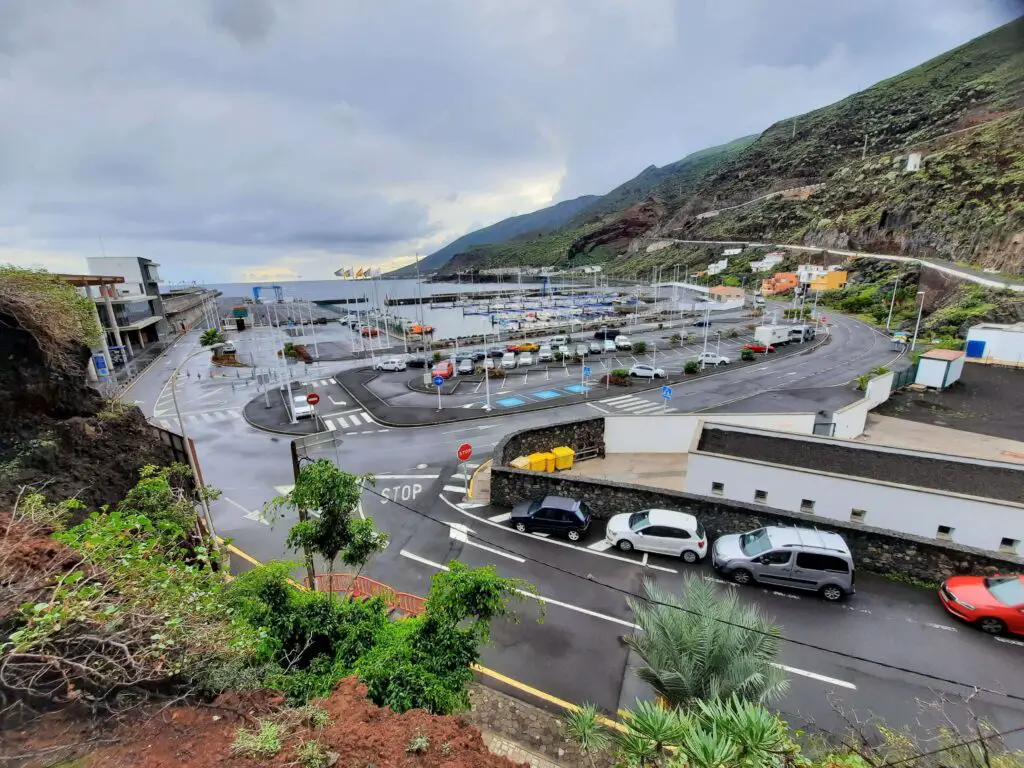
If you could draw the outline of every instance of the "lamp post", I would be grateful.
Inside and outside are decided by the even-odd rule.
[[[917,291],[917,297],[922,297],[919,303],[919,307],[911,348],[911,353],[912,355],[915,348],[922,316],[923,308],[923,297],[925,293],[924,291]]]
[[[890,330],[891,321],[900,278],[902,276],[897,275],[890,304],[890,308],[888,314],[886,327],[887,331]]]
[[[198,350],[187,356],[174,370],[171,376],[171,389],[173,405],[188,459],[190,468],[196,481],[199,485],[201,502],[214,548],[218,550],[215,531],[204,482],[195,464],[184,420],[181,415],[176,395],[176,382],[181,368],[191,359],[205,352],[218,350],[226,346],[226,341],[213,344],[209,347]]]

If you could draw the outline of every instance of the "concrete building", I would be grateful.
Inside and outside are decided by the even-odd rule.
[[[195,286],[173,288],[160,295],[169,329],[172,334],[183,333],[196,324],[202,322],[217,313],[216,299],[222,292]]]
[[[848,279],[848,274],[845,270],[836,269],[830,270],[812,279],[809,286],[811,291],[820,291],[837,290],[845,287]]]
[[[717,275],[726,269],[728,265],[728,258],[724,258],[716,262],[709,264],[705,272],[709,275]]]
[[[90,257],[86,259],[91,275],[115,275],[124,278],[118,285],[103,284],[95,294],[89,284],[85,286],[86,294],[97,303],[101,325],[106,333],[107,341],[115,363],[130,360],[141,349],[162,339],[169,332],[159,289],[158,264],[142,257]]]
[[[92,297],[94,291],[108,291],[116,293],[118,287],[124,283],[124,278],[120,276],[100,275],[55,274],[54,277],[78,288],[79,292]],[[88,380],[93,381],[107,381],[113,372],[115,360],[107,342],[106,334],[102,334],[100,344],[91,350],[92,354],[87,372]],[[104,327],[95,300],[93,304],[95,320],[99,326]]]
[[[709,294],[711,298],[718,302],[745,301],[745,293],[744,288],[721,285],[710,288]]]
[[[782,252],[772,252],[765,255],[762,259],[750,262],[751,271],[756,272],[768,271],[775,268],[785,260],[785,254]]]
[[[733,248],[727,248],[723,250],[722,255],[727,257],[732,256],[738,255],[742,253],[743,247],[735,247]]]
[[[915,384],[943,390],[960,379],[965,361],[965,352],[957,350],[935,349],[922,354],[919,359],[917,371],[915,378]]]
[[[983,323],[969,329],[965,351],[967,359],[979,362],[1018,366],[1024,364],[1024,323],[1007,324]]]
[[[778,272],[773,277],[764,279],[761,284],[761,294],[765,296],[773,295],[795,289],[799,283],[798,278],[796,273],[788,272]]]

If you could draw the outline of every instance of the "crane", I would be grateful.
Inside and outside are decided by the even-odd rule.
[[[252,290],[254,302],[257,303],[261,303],[261,289],[269,289],[273,291],[275,298],[278,303],[282,303],[284,301],[282,285],[264,285],[262,286],[254,286]]]

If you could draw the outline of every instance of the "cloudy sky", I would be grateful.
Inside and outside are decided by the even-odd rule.
[[[605,192],[652,163],[664,165],[692,151],[761,130],[776,120],[826,104],[970,39],[1012,18],[1021,6],[1009,0],[860,0],[855,3],[771,0],[75,0],[0,0],[0,261],[85,272],[84,256],[141,255],[159,260],[166,279],[209,281],[326,278],[340,265],[400,265],[484,224],[582,194]]]

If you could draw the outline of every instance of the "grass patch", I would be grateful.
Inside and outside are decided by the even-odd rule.
[[[897,572],[885,572],[880,574],[884,577],[892,581],[930,590],[936,590],[939,586],[938,582],[925,580]]]
[[[272,720],[260,719],[258,729],[239,729],[232,747],[233,754],[251,757],[267,758],[275,756],[280,750],[282,746],[281,739],[284,733],[284,727]]]

